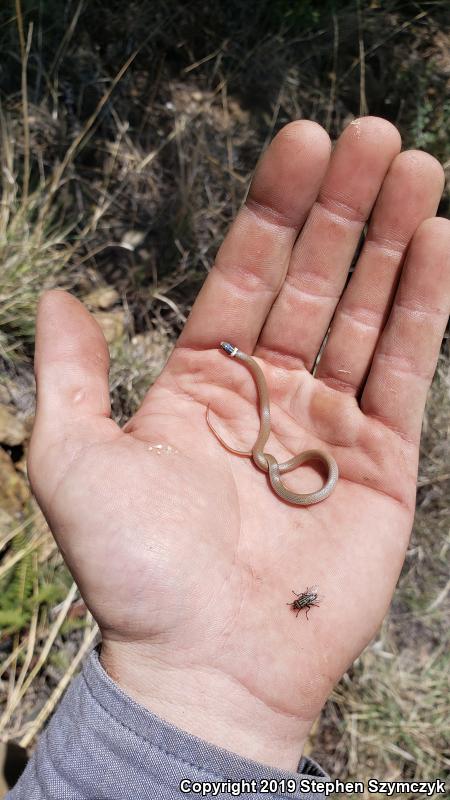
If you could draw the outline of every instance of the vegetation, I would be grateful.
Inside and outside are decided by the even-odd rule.
[[[23,437],[4,436],[2,452],[16,488],[0,496],[0,699],[4,705],[0,733],[28,746],[47,719],[96,632],[25,484],[24,462],[34,402],[32,359],[35,301],[45,287],[67,287],[93,309],[108,336],[113,360],[111,383],[114,419],[122,423],[136,408],[170,351],[230,222],[243,199],[258,156],[276,132],[292,118],[305,117],[319,121],[334,139],[355,115],[370,113],[388,118],[400,128],[405,146],[429,150],[450,170],[450,75],[449,16],[446,2],[369,1],[333,2],[270,0],[192,2],[131,0],[129,4],[96,0],[16,0],[0,8],[0,112],[2,204],[0,210],[0,403],[25,427]],[[345,676],[330,700],[310,745],[316,757],[335,778],[427,778],[445,775],[450,765],[448,714],[450,585],[447,570],[450,511],[446,498],[450,444],[444,436],[450,414],[449,347],[446,339],[429,399],[424,427],[415,530],[392,609],[378,637]],[[447,190],[438,213],[448,216],[450,198]]]

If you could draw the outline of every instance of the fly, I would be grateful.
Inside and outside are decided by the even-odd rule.
[[[297,611],[296,616],[297,618],[300,611],[304,608],[306,609],[306,616],[308,620],[308,612],[312,606],[319,606],[319,603],[317,603],[318,597],[317,591],[318,587],[314,586],[310,588],[307,587],[305,591],[298,593],[292,590],[292,593],[296,596],[295,600],[286,604],[291,606],[294,611]]]

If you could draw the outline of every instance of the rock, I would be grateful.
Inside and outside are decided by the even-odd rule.
[[[125,314],[123,310],[115,312],[98,312],[94,313],[94,317],[100,325],[104,334],[107,343],[110,344],[120,339],[123,335],[125,327]]]
[[[13,408],[0,404],[0,443],[12,446],[20,445],[27,437],[27,429],[21,420],[17,417]]]
[[[156,369],[158,373],[166,362],[173,348],[173,344],[163,329],[154,329],[145,333],[137,334],[131,338],[132,352],[133,359],[145,363],[146,367],[150,368],[151,370]]]
[[[31,493],[27,483],[21,475],[16,471],[13,461],[4,449],[0,448],[0,507],[3,511],[12,516],[24,510],[24,505],[30,500]]]
[[[35,416],[34,414],[31,414],[24,419],[24,424],[26,431],[27,437],[25,438],[29,439],[31,437],[32,431],[34,426]]]
[[[106,287],[100,287],[91,292],[83,298],[83,302],[87,305],[96,308],[106,310],[110,309],[120,298],[119,293],[112,287],[104,286]]]
[[[0,393],[0,404],[5,404],[12,413],[17,413],[21,419],[34,413],[36,389],[34,375],[30,364],[22,365],[19,363],[16,367],[14,377],[2,374],[0,380],[4,389]]]

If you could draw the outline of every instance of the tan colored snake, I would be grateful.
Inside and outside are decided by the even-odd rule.
[[[294,504],[306,506],[320,502],[329,496],[335,487],[338,479],[338,469],[335,459],[329,455],[319,450],[311,450],[305,451],[281,463],[277,462],[273,455],[264,453],[263,449],[270,434],[270,406],[267,385],[261,368],[253,358],[227,342],[221,342],[219,346],[230,356],[236,358],[248,366],[254,377],[257,387],[259,396],[260,428],[256,442],[250,452],[237,450],[229,446],[220,436],[211,424],[208,414],[209,404],[206,410],[206,418],[208,425],[222,445],[231,452],[243,456],[253,457],[254,462],[261,470],[268,472],[271,485],[275,492],[284,499]],[[280,475],[290,471],[308,461],[319,461],[325,464],[328,470],[328,479],[321,489],[314,492],[302,494],[295,493],[287,489],[281,481]]]

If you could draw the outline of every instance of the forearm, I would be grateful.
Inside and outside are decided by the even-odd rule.
[[[190,734],[165,721],[129,697],[106,673],[99,662],[97,652],[93,651],[79,676],[74,680],[42,736],[24,773],[16,786],[7,796],[6,800],[95,800],[173,800],[184,797],[195,797],[211,783],[210,796],[235,796],[237,787],[241,788],[240,798],[251,798],[287,795],[298,800],[318,800],[324,796],[319,793],[303,794],[298,788],[301,777],[327,776],[309,759],[302,759],[297,773],[276,769],[238,755]],[[292,794],[290,790],[295,782],[297,789]],[[262,792],[266,784],[270,793]],[[272,791],[277,785],[280,791]]]

